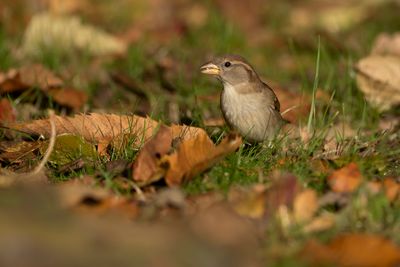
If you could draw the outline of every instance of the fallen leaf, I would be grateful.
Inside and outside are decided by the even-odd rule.
[[[280,103],[280,108],[283,118],[291,122],[292,123],[296,123],[300,120],[305,118],[309,115],[311,104],[311,99],[312,101],[311,95],[307,94],[303,94],[292,92],[278,86],[273,86],[274,92],[275,92]],[[316,93],[316,99],[319,101],[325,101],[330,98],[327,97],[324,91],[319,88]]]
[[[180,184],[184,181],[189,179],[207,169],[214,164],[227,155],[235,151],[242,143],[241,137],[232,134],[226,137],[217,145],[214,144],[205,132],[201,131],[192,138],[188,138],[180,143],[178,149],[173,153],[165,156],[161,158],[161,166],[165,168],[165,179],[168,185],[176,185]]]
[[[304,223],[310,221],[313,217],[319,208],[317,194],[314,190],[310,189],[307,189],[297,194],[297,195],[294,200],[293,207],[293,211],[294,219],[295,219],[297,223]]]
[[[6,73],[0,73],[0,94],[10,93],[17,91],[22,91],[31,88],[39,88],[44,91],[46,91],[50,88],[57,88],[63,86],[63,81],[53,73],[42,65],[38,64],[24,66],[18,69],[11,69]]]
[[[355,66],[357,73],[356,79],[359,88],[365,95],[368,102],[373,106],[382,111],[388,110],[392,107],[400,104],[400,57],[388,55],[389,56],[372,55],[360,60]]]
[[[173,138],[171,129],[164,125],[161,125],[158,131],[149,141],[145,143],[143,147],[139,153],[133,165],[133,171],[132,175],[134,180],[140,183],[150,183],[157,180],[161,178],[164,173],[164,170],[160,168],[159,163],[160,160],[171,148]]]
[[[59,16],[46,13],[43,13],[33,16],[25,32],[23,41],[22,50],[25,54],[32,56],[40,56],[44,49],[53,49],[57,48],[58,51],[68,54],[77,50],[87,52],[96,56],[125,53],[127,47],[125,43],[101,30],[92,26],[83,24],[79,18],[74,16]]]
[[[46,3],[47,1],[48,8],[51,12],[53,14],[71,14],[75,12],[79,11],[85,8],[90,8],[89,3],[87,0],[45,0]]]
[[[0,149],[1,153],[0,156],[0,160],[9,162],[10,163],[20,163],[27,160],[31,160],[37,158],[35,151],[39,149],[44,143],[40,141],[32,142],[22,141],[20,142],[4,142],[0,143]]]
[[[112,160],[107,162],[105,166],[105,170],[112,176],[120,175],[121,174],[128,170],[131,166],[131,162],[129,160],[123,159],[119,159],[117,160]]]
[[[81,158],[78,158],[78,159],[71,161],[61,166],[57,169],[57,174],[65,174],[78,171],[79,170],[86,166],[86,161]]]
[[[274,91],[276,94],[281,106],[280,107],[281,113],[283,113],[283,118],[293,123],[297,122],[301,119],[306,117],[309,113],[310,108],[311,104],[310,99],[300,94],[294,93],[279,87],[274,87]]]
[[[50,163],[55,164],[59,166],[65,165],[75,160],[79,159],[86,159],[94,161],[99,157],[97,153],[94,145],[87,142],[81,137],[76,135],[67,134],[57,135],[55,142],[54,148],[50,157],[49,160]],[[40,148],[41,153],[44,154],[48,147],[47,143],[41,147]]]
[[[308,241],[300,254],[313,266],[329,265],[340,266],[383,266],[381,267],[397,266],[400,262],[400,248],[391,241],[378,235],[368,234],[343,234],[336,237],[327,244],[322,244],[317,241],[313,240]]]
[[[138,116],[128,116],[109,114],[90,113],[92,114],[81,114],[71,117],[55,116],[55,122],[57,134],[69,134],[81,136],[87,141],[94,143],[108,143],[115,138],[123,134],[128,134],[134,138],[134,145],[139,145],[152,136],[159,123],[149,118],[145,118]],[[50,123],[48,119],[27,122],[10,123],[6,125],[8,128],[24,132],[31,135],[43,136],[47,139],[50,135]]]
[[[400,183],[396,182],[393,178],[386,178],[383,183],[383,186],[385,190],[385,193],[389,201],[393,201],[397,199],[399,197],[400,193]]]
[[[9,100],[5,98],[1,98],[0,101],[0,124],[4,122],[14,122],[16,118],[16,110],[11,104]]]
[[[392,55],[399,56],[400,58],[400,32],[396,32],[392,34],[386,33],[382,33],[378,35],[375,40],[371,52],[371,54],[384,55]]]
[[[71,88],[63,88],[64,83],[61,78],[60,78],[42,65],[38,64],[24,66],[18,69],[12,69],[5,73],[0,73],[0,94],[19,92],[34,88],[38,88],[45,94],[53,98],[55,102],[63,106],[69,107],[75,110],[79,109],[87,102],[87,94],[81,91]]]
[[[328,182],[333,192],[350,193],[356,190],[360,185],[363,179],[360,171],[356,163],[351,163],[346,166],[333,172],[328,178]]]
[[[139,207],[136,202],[124,197],[113,195],[110,191],[100,187],[96,187],[93,185],[89,185],[85,182],[77,179],[61,184],[57,187],[59,200],[63,207],[72,209],[79,212],[86,213],[104,214],[112,212],[116,212],[131,219],[135,218],[139,213]]]
[[[313,219],[303,227],[303,231],[306,233],[313,233],[325,231],[330,229],[335,225],[336,221],[335,215],[331,213],[325,212]]]
[[[400,194],[400,183],[399,183],[392,177],[388,177],[383,179],[383,181],[371,181],[367,183],[367,187],[371,192],[375,194],[381,192],[382,192],[386,195],[387,199],[391,202],[395,201],[399,196]]]
[[[55,102],[63,106],[65,106],[71,108],[76,111],[82,108],[87,101],[87,95],[85,92],[81,91],[71,88],[57,88],[55,89],[50,89],[48,93],[53,99]]]
[[[267,191],[265,185],[256,185],[250,188],[235,187],[229,190],[228,200],[232,205],[237,213],[242,216],[247,217],[254,219],[258,219],[262,218],[265,214],[266,208],[266,195]]]

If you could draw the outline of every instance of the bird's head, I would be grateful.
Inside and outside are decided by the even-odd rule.
[[[233,86],[239,84],[249,82],[259,81],[259,77],[252,67],[243,57],[236,55],[224,55],[226,56],[217,57],[201,66],[200,71],[205,74],[214,75],[224,83],[229,84]]]

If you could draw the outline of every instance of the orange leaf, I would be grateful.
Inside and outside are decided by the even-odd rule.
[[[169,126],[161,125],[159,130],[156,135],[155,135],[145,143],[143,147],[140,151],[133,165],[133,179],[143,186],[151,183],[159,179],[165,175],[166,170],[160,166],[160,159],[168,153],[173,150],[174,146],[180,145],[180,142],[195,138],[198,134],[207,135],[203,129],[195,127],[176,125]]]
[[[363,178],[358,167],[356,163],[351,163],[346,166],[340,169],[333,172],[328,178],[328,182],[331,188],[334,192],[345,193],[349,193],[354,191],[358,188],[361,183]]]
[[[18,69],[11,69],[6,73],[0,73],[0,93],[7,93],[24,90],[30,88],[37,87],[44,91],[45,91],[51,88],[59,87],[63,85],[63,81],[49,70],[43,66],[39,64],[30,65],[24,66]]]
[[[0,99],[0,122],[11,122],[15,121],[16,117],[16,111],[13,107],[8,99],[2,98],[4,99]]]
[[[165,172],[157,165],[162,156],[166,154],[171,148],[172,140],[172,130],[163,124],[158,131],[156,135],[147,142],[145,144],[139,153],[133,165],[133,179],[141,184],[150,183],[160,178]]]
[[[52,89],[48,92],[55,102],[59,104],[64,106],[69,107],[75,110],[78,110],[86,103],[87,99],[87,94],[82,91],[77,90],[72,88],[54,88],[56,89]]]
[[[301,253],[311,264],[313,266],[327,265],[342,266],[383,266],[397,266],[400,262],[400,248],[391,241],[377,235],[365,234],[345,234],[337,237],[327,244],[321,244],[314,240],[309,241],[305,246]]]
[[[385,189],[385,193],[389,201],[393,201],[399,196],[400,192],[400,184],[396,182],[393,178],[388,178],[384,180],[383,185]]]
[[[183,141],[175,152],[170,155],[164,156],[161,160],[161,166],[165,166],[166,170],[165,179],[168,185],[172,185],[181,184],[183,181],[191,178],[205,170],[217,162],[228,154],[234,152],[242,143],[242,139],[236,135],[230,135],[224,138],[219,145],[215,145],[204,131],[200,131],[194,138],[189,138]]]
[[[310,189],[307,189],[297,194],[293,204],[294,217],[296,221],[296,222],[301,223],[311,220],[317,211],[319,207],[318,204],[318,199],[317,194],[314,190]]]

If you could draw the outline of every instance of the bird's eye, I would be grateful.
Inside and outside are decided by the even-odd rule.
[[[232,64],[228,61],[226,62],[225,62],[224,66],[226,67],[230,67],[231,65]]]

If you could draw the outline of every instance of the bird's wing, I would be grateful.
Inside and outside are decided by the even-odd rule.
[[[272,100],[271,105],[273,105],[273,109],[279,112],[280,112],[280,103],[276,95],[272,89],[269,85],[263,82],[262,84],[263,86],[263,91],[262,89],[263,94],[267,94],[268,98]]]

